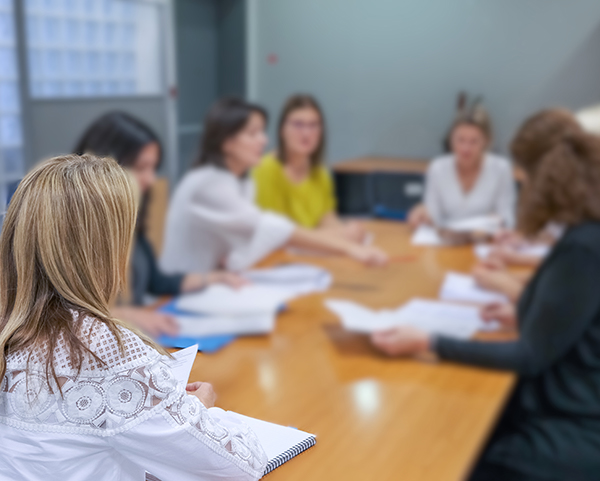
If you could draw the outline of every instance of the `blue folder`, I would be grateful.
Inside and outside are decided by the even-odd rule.
[[[161,345],[168,348],[185,348],[198,343],[198,350],[207,353],[215,352],[229,344],[237,337],[234,335],[222,335],[196,338],[192,337],[176,336],[169,336],[163,335],[157,340]],[[191,315],[198,317],[198,314],[191,314],[188,312],[177,309],[176,304],[176,299],[174,299],[157,310],[163,313],[180,316]]]
[[[376,217],[393,220],[402,221],[406,221],[407,217],[407,211],[402,211],[390,209],[382,205],[376,205],[373,209],[373,213]]]

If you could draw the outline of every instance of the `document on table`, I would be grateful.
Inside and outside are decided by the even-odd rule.
[[[271,312],[261,312],[244,315],[174,315],[180,327],[179,336],[187,338],[195,338],[225,335],[253,335],[266,334],[272,332],[275,326],[276,318],[276,311]]]
[[[297,295],[292,290],[280,287],[249,284],[238,289],[223,285],[212,285],[200,292],[183,295],[176,302],[177,309],[187,312],[224,316],[237,316],[262,313],[274,313],[282,306]]]
[[[321,292],[329,288],[332,282],[332,276],[328,271],[314,266],[303,264],[290,264],[267,269],[250,270],[242,274],[251,283],[238,289],[223,285],[212,285],[199,292],[183,295],[176,302],[177,309],[187,312],[223,316],[236,316],[273,313],[280,309],[285,303],[297,297],[314,292]]]
[[[475,280],[472,276],[455,272],[447,272],[439,293],[439,299],[446,301],[452,301],[467,302],[481,304],[485,304],[497,302],[508,302],[507,297],[502,294],[487,290],[482,288],[477,285]]]
[[[500,231],[502,227],[502,220],[500,217],[492,215],[493,216],[479,216],[467,218],[455,221],[447,222],[444,226],[446,229],[457,232],[484,232],[490,234],[494,234]]]
[[[514,252],[526,256],[540,258],[547,256],[551,249],[550,245],[538,243],[534,243],[530,244],[526,244],[512,249]],[[478,244],[474,246],[474,250],[477,257],[482,260],[487,258],[496,246],[489,244]]]
[[[385,309],[376,311],[350,301],[340,300],[326,300],[327,307],[339,316],[345,328],[351,331],[363,333],[371,333],[392,328],[398,326],[412,326],[431,334],[437,334],[460,339],[468,339],[481,330],[488,330],[498,327],[495,323],[490,325],[482,320],[477,307],[452,304],[420,299],[414,299],[404,305],[394,310]]]
[[[290,291],[294,296],[298,296],[314,292],[321,292],[326,290],[331,286],[332,280],[332,275],[325,269],[307,264],[287,264],[271,268],[251,270],[241,274],[254,285],[258,286],[283,288]]]
[[[438,246],[445,245],[437,230],[435,227],[428,225],[421,225],[413,232],[411,239],[411,244],[419,246]]]
[[[198,351],[198,344],[194,345],[176,352],[172,353],[173,359],[169,359],[167,362],[171,368],[174,375],[178,382],[183,383],[184,387],[187,384],[196,355]]]

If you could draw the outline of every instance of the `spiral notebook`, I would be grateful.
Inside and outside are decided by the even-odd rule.
[[[287,462],[316,444],[316,436],[312,434],[293,428],[271,423],[239,414],[232,411],[225,411],[214,407],[209,409],[218,417],[224,416],[246,424],[252,429],[257,436],[268,458],[268,462],[263,476]],[[169,360],[174,375],[178,382],[185,385],[188,381],[198,348],[197,344],[173,353],[173,359]]]
[[[312,434],[290,427],[279,425],[253,418],[229,411],[227,415],[239,419],[249,426],[257,436],[269,460],[266,468],[264,474],[265,475],[284,464],[316,444],[316,436]]]

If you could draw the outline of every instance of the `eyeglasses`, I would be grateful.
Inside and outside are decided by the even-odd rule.
[[[291,120],[286,122],[289,126],[297,130],[306,130],[315,131],[321,129],[321,122],[307,122],[295,120]]]

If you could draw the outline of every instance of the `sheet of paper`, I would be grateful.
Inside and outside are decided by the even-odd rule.
[[[458,232],[483,232],[491,234],[497,233],[502,227],[502,219],[497,216],[476,216],[446,223],[444,227],[450,230]]]
[[[440,246],[444,244],[435,227],[427,225],[420,225],[415,231],[412,235],[411,240],[412,245],[424,246]]]
[[[223,315],[217,316],[213,315],[199,316],[178,315],[174,316],[180,327],[179,336],[193,338],[233,334],[236,335],[253,335],[264,334],[272,332],[274,328],[276,320],[276,312],[269,313],[255,313],[243,316],[229,316]]]
[[[473,336],[477,331],[498,328],[495,323],[490,325],[481,320],[478,307],[452,304],[420,299],[414,299],[394,310],[373,310],[350,301],[330,300],[326,302],[327,307],[338,315],[347,330],[363,333],[371,333],[403,325],[416,327],[428,333],[443,335],[460,339],[467,339]]]
[[[469,339],[478,331],[487,331],[497,329],[498,325],[494,323],[486,323],[481,318],[478,307],[454,304],[420,299],[413,299],[398,310],[398,317],[402,324],[414,326],[428,333],[448,336],[460,339]]]
[[[351,301],[330,299],[326,301],[326,306],[340,318],[345,328],[350,331],[364,333],[370,333],[388,329],[397,325],[392,311],[386,310],[376,311]]]
[[[332,282],[332,276],[327,270],[307,264],[288,264],[272,268],[251,270],[243,273],[243,276],[255,285],[261,286],[282,288],[290,290],[290,295],[298,296],[314,292],[321,292],[329,288]]]
[[[533,244],[527,244],[513,249],[515,252],[526,256],[541,258],[546,257],[550,250],[550,245],[535,243]],[[482,260],[487,258],[495,247],[493,244],[478,244],[474,246],[474,250],[477,257]]]
[[[186,312],[225,316],[231,316],[264,313],[274,313],[289,300],[297,296],[293,290],[282,287],[250,284],[239,289],[235,289],[224,285],[213,285],[197,293],[183,295],[177,301],[176,305],[178,309]]]
[[[501,294],[481,288],[477,285],[475,280],[472,276],[455,272],[447,272],[439,293],[439,299],[447,301],[452,301],[467,302],[479,304],[484,304],[496,302],[508,302],[507,297]]]
[[[194,345],[176,352],[172,353],[173,359],[169,359],[168,362],[172,370],[175,377],[179,383],[187,384],[198,350],[198,344]]]

